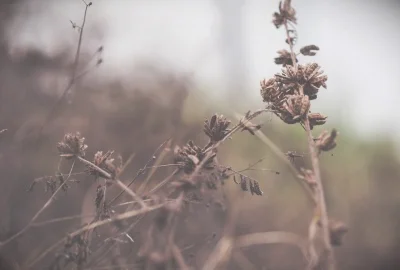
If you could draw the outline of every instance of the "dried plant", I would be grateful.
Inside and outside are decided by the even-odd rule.
[[[285,0],[279,4],[279,12],[274,13],[274,18],[273,23],[278,28],[282,26],[285,28],[286,36],[286,41],[289,45],[290,53],[285,50],[279,51],[280,58],[275,59],[275,64],[283,64],[282,72],[277,74],[272,79],[261,81],[261,95],[264,101],[268,103],[268,107],[284,122],[288,124],[293,124],[300,123],[304,128],[307,134],[311,161],[312,165],[312,170],[302,169],[300,176],[311,188],[316,199],[316,212],[318,223],[322,229],[324,242],[324,247],[327,254],[327,268],[331,269],[335,269],[334,253],[333,255],[332,244],[336,245],[341,243],[340,239],[347,230],[344,225],[338,226],[330,226],[325,199],[324,191],[321,179],[318,156],[321,151],[329,151],[336,147],[336,138],[338,133],[335,129],[330,133],[324,131],[318,138],[314,138],[311,131],[314,126],[325,124],[327,117],[319,113],[310,113],[311,101],[317,99],[317,95],[321,87],[326,88],[326,82],[328,78],[323,72],[318,63],[297,64],[297,55],[301,54],[305,56],[314,56],[319,49],[317,45],[308,45],[301,48],[299,53],[294,52],[294,45],[291,33],[297,33],[294,27],[296,20],[296,13],[289,0]],[[310,245],[313,249],[314,243],[314,237],[309,235]],[[277,59],[287,59],[278,61]],[[312,221],[310,227],[314,224]]]
[[[308,238],[288,232],[266,232],[235,236],[235,230],[242,202],[229,202],[223,232],[210,255],[203,264],[204,270],[226,268],[233,253],[240,254],[240,248],[253,245],[282,243],[298,246],[308,261],[308,268],[313,269],[322,264],[327,269],[334,269],[335,263],[332,246],[340,246],[348,228],[343,222],[329,218],[327,210],[319,165],[319,154],[336,148],[337,130],[324,131],[315,139],[311,131],[314,127],[325,124],[327,117],[319,113],[311,112],[311,102],[316,100],[320,89],[326,87],[327,76],[323,74],[318,63],[299,64],[298,55],[314,56],[319,49],[316,45],[303,46],[297,54],[294,49],[297,33],[294,26],[297,22],[296,13],[289,0],[279,2],[279,10],[273,14],[273,23],[277,28],[284,27],[289,48],[280,50],[274,60],[276,65],[282,65],[282,70],[269,79],[261,81],[261,97],[267,105],[265,109],[249,111],[235,124],[222,115],[215,114],[204,122],[203,131],[209,142],[202,146],[190,140],[184,146],[177,146],[171,151],[171,140],[162,143],[145,164],[130,181],[121,180],[122,174],[133,158],[124,163],[113,157],[114,151],[95,151],[92,158],[87,158],[89,149],[80,133],[68,133],[57,145],[60,161],[55,174],[35,179],[29,189],[31,191],[36,183],[43,183],[46,190],[52,194],[45,204],[22,230],[0,244],[0,249],[33,227],[66,220],[62,218],[40,223],[36,220],[55,199],[60,191],[75,190],[71,183],[78,183],[90,178],[96,183],[92,202],[96,211],[91,216],[91,221],[82,225],[26,263],[26,269],[32,269],[54,252],[51,264],[46,269],[52,270],[65,269],[126,268],[120,259],[134,264],[134,269],[193,269],[184,253],[184,240],[180,236],[180,232],[185,230],[194,204],[203,203],[210,208],[210,202],[204,202],[206,197],[220,203],[221,197],[224,204],[224,185],[232,180],[237,194],[248,193],[252,195],[263,196],[259,180],[244,173],[250,170],[260,170],[280,174],[277,170],[254,168],[263,158],[241,170],[219,164],[218,148],[239,131],[246,131],[261,138],[288,167],[313,203],[313,216],[308,229]],[[288,125],[300,124],[307,133],[309,153],[302,155],[293,150],[284,153],[261,132],[261,124],[253,124],[252,120],[266,111],[272,112]],[[86,4],[84,22],[80,27],[72,22],[72,27],[79,30],[80,36],[77,55],[70,85],[76,80],[76,71],[87,10],[91,3]],[[296,168],[294,159],[306,156],[310,156],[312,168]],[[171,167],[175,170],[163,179],[153,179],[155,170]],[[324,249],[318,252],[316,243],[320,230],[323,237]],[[61,173],[62,162],[70,164],[69,173]],[[83,171],[75,172],[77,163],[84,167]],[[173,163],[161,164],[167,156]],[[110,190],[120,190],[115,197]],[[84,178],[79,180],[70,178],[73,176]]]

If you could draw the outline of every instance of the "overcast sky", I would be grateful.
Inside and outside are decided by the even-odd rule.
[[[328,89],[323,89],[313,108],[330,115],[331,121],[339,121],[354,124],[360,133],[367,132],[371,135],[395,131],[400,136],[400,30],[400,1],[312,0],[292,0],[298,15],[298,46],[317,44],[321,49],[314,59],[301,58],[300,61],[317,61],[329,76]],[[196,81],[201,89],[208,89],[213,95],[222,96],[226,93],[226,74],[221,55],[225,48],[221,48],[220,10],[216,9],[215,0],[94,0],[89,12],[84,44],[84,50],[94,50],[100,45],[104,45],[104,55],[105,63],[97,72],[106,80],[119,78],[124,81],[129,78],[130,68],[137,59],[171,63],[178,71],[193,72]],[[16,7],[21,16],[17,16],[7,24],[10,53],[16,55],[18,51],[27,48],[36,48],[54,56],[66,47],[76,46],[76,34],[71,27],[69,20],[79,23],[82,18],[84,6],[81,0],[29,0]],[[259,95],[259,80],[270,77],[280,69],[272,63],[277,50],[285,47],[282,29],[277,30],[271,22],[273,12],[277,9],[278,1],[266,0],[242,0],[242,38],[243,42],[245,94],[248,99],[256,102],[255,107],[262,105]],[[231,4],[241,0],[218,0],[229,10]]]

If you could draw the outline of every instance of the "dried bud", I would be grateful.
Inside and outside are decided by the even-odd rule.
[[[321,86],[326,88],[327,75],[322,75],[324,71],[320,71],[320,67],[317,63],[312,63],[305,66],[301,65],[297,65],[297,70],[292,66],[287,66],[283,69],[281,74],[276,74],[275,79],[277,82],[282,84],[285,88],[289,90],[289,93],[294,94],[294,92],[298,92],[298,85],[303,86],[303,91],[305,95],[308,95],[310,100],[316,99],[318,91]]]
[[[342,245],[343,240],[344,236],[348,231],[348,227],[342,222],[341,221],[329,220],[329,227],[331,243],[334,246],[338,246]]]
[[[275,79],[276,78],[272,78],[268,80],[264,80],[260,82],[261,88],[260,92],[264,102],[276,104],[279,103],[284,100],[284,93],[279,90],[279,87]]]
[[[241,176],[240,177],[240,185],[242,190],[244,191],[248,191],[247,183],[247,179],[245,177]]]
[[[279,4],[279,12],[275,12],[273,15],[273,24],[278,28],[284,24],[285,20],[288,20],[294,23],[296,23],[296,16],[295,18],[296,13],[295,9],[291,7],[291,0],[284,0],[283,4],[281,1]]]
[[[286,65],[290,65],[293,66],[293,62],[292,60],[291,53],[289,51],[285,50],[281,50],[277,52],[280,55],[273,60],[275,60],[275,64],[279,65],[283,65],[285,67]],[[296,62],[299,62],[297,61],[299,60],[295,59]]]
[[[88,173],[97,177],[107,178],[111,175],[111,178],[114,178],[119,172],[120,168],[115,165],[114,164],[114,159],[110,158],[113,153],[113,151],[107,151],[104,155],[102,151],[99,151],[94,155],[93,164],[110,174],[110,175],[105,175],[97,169],[95,167],[88,165],[87,168]]]
[[[336,147],[336,138],[338,134],[338,133],[335,128],[331,131],[331,133],[329,133],[326,130],[320,134],[320,135],[316,140],[316,145],[320,152],[323,151],[328,151]]]
[[[319,113],[309,113],[308,116],[309,121],[310,125],[310,129],[312,130],[314,126],[318,125],[322,125],[325,124],[327,117]]]
[[[223,117],[223,115],[216,115],[216,114],[211,117],[210,121],[208,120],[205,121],[203,130],[208,137],[209,137],[211,142],[214,143],[223,140],[230,131],[228,128],[231,123],[230,121]]]
[[[306,46],[305,46],[300,49],[300,53],[306,56],[312,56],[316,55],[316,52],[314,52],[319,50],[319,47],[315,45],[308,45]]]
[[[240,175],[240,186],[243,191],[250,191],[251,194],[254,195],[262,196],[263,194],[259,186],[259,184],[256,180],[252,179],[250,179],[246,176],[242,175]],[[237,183],[235,179],[235,183]]]
[[[310,102],[308,96],[304,95],[293,95],[288,98],[288,99],[284,107],[291,115],[293,119],[293,120],[298,121],[296,120],[300,121],[308,112],[308,111],[310,107]]]
[[[338,246],[342,245],[344,235],[348,232],[349,229],[348,228],[343,222],[331,219],[329,219],[329,224],[330,240],[332,245],[334,246]],[[320,220],[318,222],[318,226],[320,226],[321,228],[322,224]]]
[[[308,95],[310,98],[310,100],[316,99],[318,91],[320,87],[326,88],[326,82],[328,78],[326,75],[322,75],[324,71],[320,70],[321,67],[316,63],[310,63],[312,64],[307,64],[304,68],[304,72],[303,76],[304,80],[303,84],[304,86],[304,94]]]
[[[263,194],[263,193],[260,188],[259,185],[259,183],[255,180],[251,181],[249,181],[250,189],[251,194],[254,195],[254,194],[260,196],[264,195]]]
[[[194,144],[193,141],[189,141],[183,148],[178,147],[180,146],[175,147],[174,153],[175,155],[175,163],[179,164],[181,169],[183,169],[185,173],[190,174],[194,170],[196,166],[202,162],[206,155],[202,149]],[[203,168],[210,169],[214,168],[212,164],[214,158],[217,154],[214,154],[204,163]]]
[[[79,132],[75,133],[77,134],[73,134],[69,133],[65,135],[62,141],[57,144],[57,148],[59,152],[61,157],[63,157],[67,159],[70,159],[76,156],[84,157],[85,156],[85,152],[88,146],[84,143],[85,138],[81,136]]]

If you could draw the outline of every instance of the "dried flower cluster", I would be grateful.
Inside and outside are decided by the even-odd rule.
[[[121,167],[114,164],[114,159],[112,158],[111,157],[113,153],[112,151],[107,151],[104,155],[102,151],[98,151],[94,156],[93,163],[94,165],[108,173],[111,177],[113,180],[115,177],[121,168]],[[90,175],[93,175],[97,177],[108,178],[108,175],[106,175],[102,172],[98,170],[93,166],[89,164],[85,166],[87,166],[87,170]]]
[[[220,141],[226,137],[226,136],[230,131],[228,128],[231,123],[232,122],[223,117],[223,115],[219,115],[219,116],[215,114],[215,115],[212,116],[210,120],[205,120],[204,127],[203,131],[204,130],[205,134],[209,137],[211,143],[213,144]]]
[[[58,143],[57,148],[61,156],[67,159],[71,159],[77,156],[81,157],[85,157],[87,146],[88,145],[84,144],[85,138],[81,136],[79,132],[75,133],[76,134],[69,133],[65,135],[62,141]]]

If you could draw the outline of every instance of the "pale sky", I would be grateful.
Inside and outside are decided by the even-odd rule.
[[[395,132],[400,135],[400,38],[400,4],[394,1],[306,0],[292,0],[297,11],[298,23],[298,47],[316,43],[321,49],[315,58],[302,57],[300,61],[317,61],[328,76],[328,89],[322,89],[313,109],[329,115],[331,121],[353,124],[360,134],[367,132],[372,136],[382,133]],[[221,61],[221,48],[218,42],[220,17],[213,0],[94,0],[88,14],[88,24],[85,30],[84,51],[93,51],[100,45],[104,45],[104,64],[97,72],[97,79],[109,80],[113,79],[129,80],[131,68],[136,61],[147,59],[161,63],[166,62],[179,71],[193,73],[199,88],[221,98],[226,92],[226,78]],[[34,47],[54,56],[66,47],[75,48],[77,35],[71,27],[69,20],[79,23],[82,18],[84,6],[81,0],[30,0],[16,8],[24,15],[16,17],[7,25],[10,53],[16,55],[18,50]],[[266,0],[242,0],[244,54],[245,60],[243,79],[247,88],[243,93],[257,109],[262,104],[259,95],[259,80],[268,78],[281,69],[272,62],[277,50],[285,47],[283,29],[277,30],[271,22],[273,12],[277,9],[278,1]],[[228,5],[231,1],[219,0]]]

